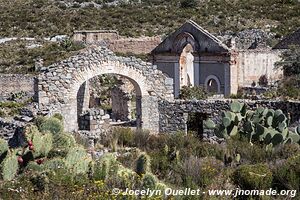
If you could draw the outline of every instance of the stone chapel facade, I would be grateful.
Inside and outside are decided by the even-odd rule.
[[[273,82],[281,77],[282,72],[274,69],[274,63],[280,60],[280,50],[255,48],[243,49],[239,49],[235,48],[235,42],[233,38],[228,46],[216,37],[205,30],[197,24],[190,20],[181,26],[181,27],[171,34],[155,48],[151,52],[152,63],[158,66],[158,69],[171,78],[173,78],[173,85],[175,98],[179,96],[180,89],[184,86],[194,86],[198,85],[202,86],[209,92],[216,94],[223,94],[226,96],[237,93],[239,87],[250,86],[253,81],[257,82],[262,75],[266,75],[270,82]]]

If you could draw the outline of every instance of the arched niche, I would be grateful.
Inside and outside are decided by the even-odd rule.
[[[180,88],[182,88],[184,86],[194,86],[194,57],[192,53],[193,53],[193,48],[191,44],[187,44],[183,49],[179,59],[179,78]]]

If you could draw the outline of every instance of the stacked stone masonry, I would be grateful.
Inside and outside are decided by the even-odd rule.
[[[103,132],[103,124],[105,123],[107,124],[110,117],[108,114],[105,114],[104,110],[100,109],[93,109],[86,111],[84,114],[80,115],[79,126],[79,130],[84,130],[91,131],[99,133],[101,133],[102,130]]]
[[[4,99],[11,96],[12,93],[16,93],[23,92],[30,96],[34,96],[36,89],[36,79],[35,77],[31,75],[11,74],[0,74],[0,99]]]
[[[121,57],[117,56],[112,52],[106,48],[102,47],[91,46],[77,55],[43,69],[39,76],[38,88],[39,94],[39,103],[40,109],[46,109],[53,113],[61,113],[64,117],[66,130],[71,131],[78,129],[77,114],[77,94],[81,85],[88,80],[96,76],[104,74],[116,74],[124,77],[130,80],[136,88],[137,98],[141,100],[141,109],[143,128],[158,132],[158,99],[173,100],[173,80],[165,76],[161,71],[157,70],[156,66],[133,57]]]
[[[180,131],[184,131],[186,127],[186,115],[193,113],[200,113],[205,114],[215,122],[219,122],[221,115],[222,111],[229,110],[230,104],[233,100],[228,99],[226,100],[214,100],[182,101],[178,100],[170,102],[168,101],[159,101],[159,112],[160,132],[164,132],[166,133]],[[254,109],[260,106],[265,107],[271,109],[280,109],[287,115],[289,114],[291,118],[291,123],[299,122],[300,118],[300,102],[286,101],[266,101],[262,100],[258,101],[246,100],[238,100],[241,102],[245,103],[249,109]]]
[[[8,120],[1,118],[0,119],[0,138],[7,140],[10,146],[14,147],[18,146],[23,143],[25,139],[23,133],[25,125],[25,123],[13,120]]]

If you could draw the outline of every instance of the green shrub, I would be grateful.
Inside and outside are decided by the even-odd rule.
[[[111,186],[119,188],[131,188],[140,185],[140,180],[138,176],[132,169],[126,168],[121,165],[117,168],[116,174],[115,174],[110,177],[105,181],[110,182]]]
[[[135,146],[142,149],[148,146],[148,142],[150,137],[150,132],[147,130],[137,130],[135,134],[134,135],[134,146]]]
[[[133,164],[137,158],[140,154],[141,153],[140,149],[136,148],[132,148],[128,151],[127,149],[123,149],[123,151],[119,152],[120,154],[117,159],[118,159],[119,162],[124,166],[130,168],[134,165]]]
[[[132,128],[119,127],[118,128],[114,128],[113,131],[114,133],[118,135],[118,143],[122,146],[131,146],[134,138],[134,135],[131,129]]]
[[[57,134],[62,132],[63,130],[63,126],[62,122],[59,119],[52,117],[48,119],[41,124],[41,131],[44,132],[49,131],[53,134]]]
[[[226,155],[234,157],[236,154],[240,154],[242,163],[249,163],[254,164],[267,161],[270,155],[265,149],[265,145],[255,144],[249,145],[249,143],[246,138],[236,139],[237,138],[233,138],[227,141],[226,149],[227,153],[230,152],[230,155]]]
[[[298,154],[298,155],[291,157],[285,161],[282,165],[278,165],[275,170],[274,175],[275,183],[277,183],[275,186],[281,189],[297,190],[298,192],[300,189],[300,154]]]
[[[151,157],[151,167],[153,171],[156,175],[157,173],[158,178],[163,178],[167,176],[167,175],[174,166],[175,168],[175,165],[171,162],[166,154],[162,151],[156,151],[149,154]]]
[[[24,104],[17,102],[11,101],[7,101],[9,102],[0,102],[0,108],[21,108],[25,105]]]
[[[237,168],[232,177],[234,182],[243,189],[248,190],[258,190],[256,189],[265,190],[271,188],[273,179],[271,170],[269,169],[267,165],[263,164],[257,164],[253,165],[243,165]]]
[[[284,78],[280,83],[279,87],[277,91],[277,94],[281,94],[279,95],[287,99],[300,99],[300,75],[295,75],[293,76]]]
[[[181,90],[180,89],[180,93],[179,98],[184,99],[198,99],[196,100],[202,99],[206,99],[208,95],[207,94],[207,93],[203,87],[199,86],[190,87],[186,86],[183,86]]]
[[[34,191],[48,191],[49,189],[49,184],[50,182],[48,177],[45,172],[37,172],[33,174],[32,173],[30,180],[34,187]]]
[[[182,175],[187,185],[185,186],[192,186],[195,184],[203,188],[211,184],[213,179],[222,171],[223,166],[224,166],[222,162],[212,157],[201,158],[197,158],[197,157],[192,156],[190,157],[184,161],[183,168],[183,175]]]
[[[143,176],[142,181],[142,187],[145,189],[155,189],[157,183],[157,179],[154,175],[150,173],[147,173]]]
[[[59,113],[55,113],[53,116],[53,117],[59,119],[62,123],[63,121],[63,116]]]
[[[288,50],[284,51],[281,55],[280,54],[281,60],[275,63],[277,67],[282,69],[284,73],[285,76],[288,77],[296,75],[300,75],[300,68],[299,70],[300,62],[300,46],[298,45],[291,45]]]
[[[199,157],[215,157],[217,159],[222,160],[224,156],[224,148],[221,146],[217,144],[207,143],[209,142],[198,142],[198,144],[196,145],[194,154],[198,156]]]
[[[276,157],[276,158],[283,159],[287,159],[291,157],[293,157],[300,154],[300,145],[298,144],[290,143],[292,144],[286,144],[281,146],[274,151],[274,153]]]

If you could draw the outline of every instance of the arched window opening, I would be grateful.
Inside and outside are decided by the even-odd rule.
[[[217,93],[218,91],[218,85],[215,79],[209,79],[207,87],[207,91],[210,93]]]
[[[219,94],[220,92],[220,82],[218,78],[214,75],[211,75],[207,77],[205,83],[205,87],[207,92],[211,94]]]

